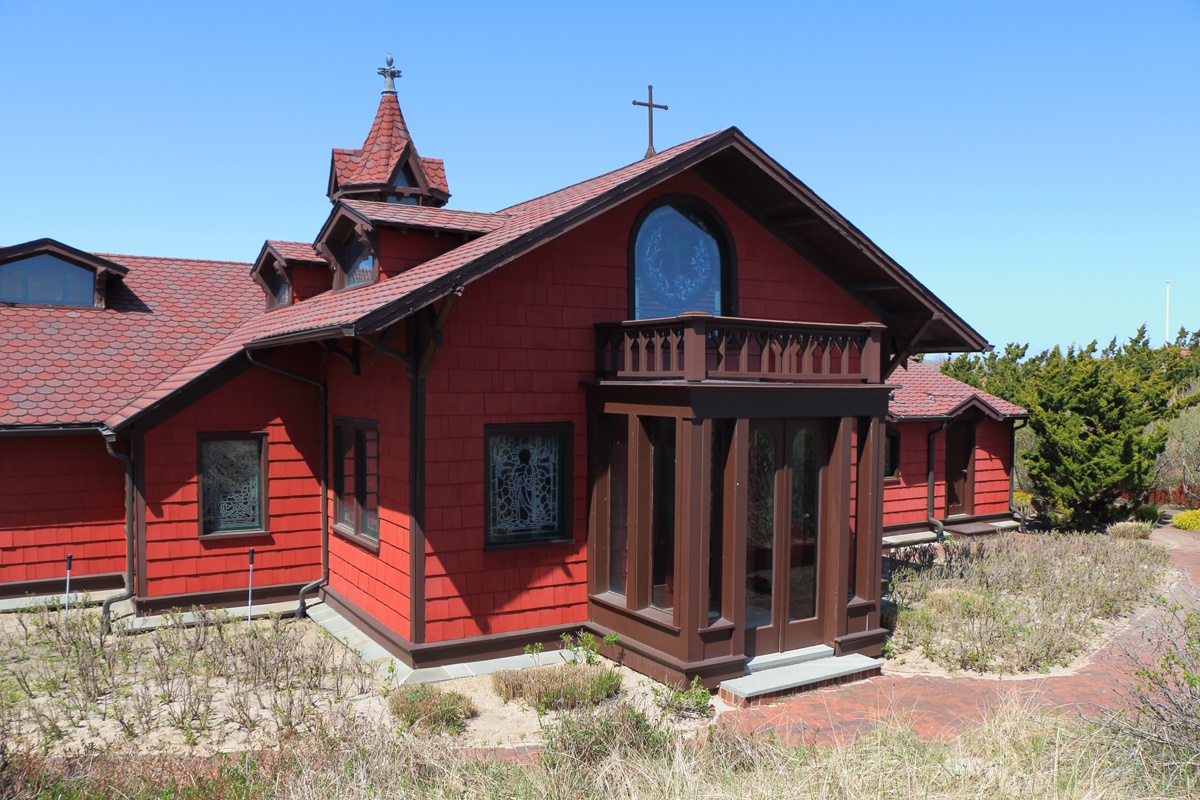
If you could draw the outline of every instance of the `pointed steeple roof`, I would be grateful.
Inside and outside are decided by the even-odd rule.
[[[421,158],[415,148],[399,105],[392,78],[399,76],[399,70],[392,69],[390,54],[387,67],[379,70],[385,78],[385,86],[374,121],[361,149],[334,148],[333,152],[328,195],[334,201],[344,197],[440,207],[450,198],[442,160]]]

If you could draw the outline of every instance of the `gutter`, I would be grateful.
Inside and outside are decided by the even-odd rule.
[[[327,427],[328,405],[328,389],[326,383],[288,369],[256,360],[252,351],[248,349],[244,351],[251,364],[316,386],[319,390],[319,448],[321,507],[321,552],[322,572],[318,579],[302,587],[298,595],[298,607],[295,613],[296,618],[306,618],[306,609],[305,596],[327,582],[329,578],[329,527],[327,479],[328,469],[328,434]]]
[[[928,435],[928,461],[927,490],[927,522],[934,530],[938,543],[945,542],[944,524],[934,516],[935,480],[935,444],[936,436],[947,428],[951,421],[948,417],[939,427],[931,430]]]
[[[126,516],[125,525],[126,553],[125,588],[122,593],[108,598],[102,604],[101,612],[105,625],[108,626],[111,615],[111,608],[114,603],[132,598],[134,594],[134,565],[135,561],[134,532],[134,465],[132,457],[113,448],[118,435],[107,427],[99,427],[98,432],[104,437],[106,450],[110,456],[123,462],[125,469],[125,504]]]
[[[34,426],[24,426],[0,427],[0,437],[13,436],[34,436],[57,435],[88,434],[95,432],[103,433],[105,427],[92,424],[84,425]]]

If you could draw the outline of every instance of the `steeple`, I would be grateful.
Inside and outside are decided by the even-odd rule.
[[[328,195],[332,201],[350,197],[359,199],[440,207],[446,203],[449,197],[444,165],[440,159],[420,158],[412,141],[398,102],[394,80],[401,76],[401,70],[393,68],[393,58],[389,53],[385,65],[377,70],[385,81],[376,116],[362,148],[353,150],[337,148],[333,150]]]

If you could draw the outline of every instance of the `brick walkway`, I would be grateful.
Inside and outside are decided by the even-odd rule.
[[[801,694],[771,705],[727,712],[721,720],[764,733],[772,731],[785,740],[821,743],[848,741],[889,720],[910,719],[917,734],[925,738],[954,738],[963,728],[977,723],[1005,699],[1015,697],[1041,707],[1075,715],[1094,716],[1123,705],[1121,688],[1131,682],[1131,670],[1120,643],[1140,641],[1140,624],[1152,611],[1143,611],[1101,647],[1081,668],[1066,676],[1010,679],[1000,679],[965,676],[944,677],[891,674],[885,665],[884,675],[849,685]],[[1172,562],[1200,586],[1200,535],[1161,527],[1151,538],[1169,548]]]

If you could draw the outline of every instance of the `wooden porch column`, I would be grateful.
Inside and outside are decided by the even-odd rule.
[[[703,660],[703,646],[698,632],[707,622],[708,503],[711,438],[711,420],[682,418],[678,421],[677,434],[676,484],[678,497],[675,541],[676,587],[676,624],[680,626],[687,662]]]
[[[854,555],[856,571],[855,596],[849,599],[845,610],[846,626],[835,643],[838,655],[856,652],[878,656],[888,632],[880,628],[881,571],[882,563],[883,465],[886,431],[883,420],[877,416],[857,419],[859,443],[856,476],[858,481],[855,506],[857,545]]]
[[[749,476],[749,440],[750,420],[745,418],[736,419],[732,434],[731,448],[724,483],[725,492],[724,513],[724,549],[726,561],[724,567],[722,608],[734,625],[730,646],[732,655],[745,656],[746,589],[747,579],[747,491]]]
[[[823,482],[822,521],[823,547],[826,553],[822,566],[822,579],[819,584],[824,587],[824,596],[818,601],[828,603],[824,617],[824,642],[833,644],[845,630],[850,554],[849,542],[850,532],[849,524],[851,509],[850,498],[852,453],[853,417],[842,417],[834,424],[829,461]]]

